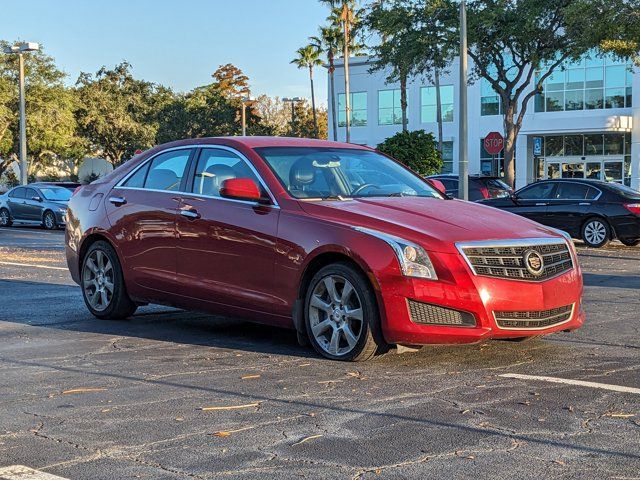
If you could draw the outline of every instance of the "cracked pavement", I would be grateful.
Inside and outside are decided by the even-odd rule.
[[[456,347],[426,347],[417,353],[389,354],[362,365],[326,361],[297,344],[293,332],[203,314],[150,306],[141,309],[130,322],[97,321],[85,309],[79,289],[64,270],[63,233],[29,228],[0,229],[0,467],[21,464],[70,479],[300,478],[357,479],[382,478],[640,478],[640,395],[575,386],[499,377],[503,373],[525,373],[640,388],[640,249],[615,244],[603,250],[578,249],[585,276],[586,325],[578,332],[557,334],[528,343],[498,342]],[[49,267],[20,267],[20,263]]]

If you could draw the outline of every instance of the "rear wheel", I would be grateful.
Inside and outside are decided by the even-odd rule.
[[[582,228],[582,239],[589,247],[596,248],[604,247],[609,241],[611,236],[610,234],[611,230],[607,222],[600,218],[591,218],[585,222]]]
[[[53,230],[57,228],[57,224],[56,219],[54,213],[50,211],[46,211],[43,217],[43,227],[48,230]]]
[[[305,299],[305,321],[310,343],[318,353],[329,359],[349,361],[363,361],[371,358],[384,344],[379,329],[379,314],[374,293],[368,281],[364,275],[346,263],[335,263],[322,268],[312,279],[308,288]]]
[[[3,209],[0,209],[0,227],[10,227],[12,224],[11,216],[9,211],[5,208],[1,208]]]
[[[104,241],[97,241],[90,246],[83,260],[81,280],[83,296],[86,306],[95,317],[102,319],[122,319],[133,315],[137,307],[131,300],[126,291],[121,267],[115,251],[111,245]]]
[[[627,246],[631,247],[636,246],[640,244],[640,239],[627,239],[619,238],[620,242]]]

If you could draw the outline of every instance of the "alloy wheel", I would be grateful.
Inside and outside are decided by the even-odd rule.
[[[85,296],[92,308],[98,311],[104,311],[112,301],[114,292],[114,271],[112,263],[104,252],[100,250],[94,250],[88,256],[84,264],[83,275],[83,287]]]
[[[45,214],[44,220],[44,224],[47,229],[54,229],[55,227],[55,218],[53,214],[49,212],[50,213]]]
[[[10,220],[9,215],[7,211],[3,209],[4,210],[0,210],[0,226],[6,226],[8,225]]]
[[[598,245],[604,242],[607,235],[607,231],[605,225],[601,222],[597,220],[593,220],[586,225],[584,231],[585,240],[589,243],[593,245]]]
[[[338,356],[346,355],[355,348],[363,331],[364,318],[361,300],[353,285],[345,278],[339,275],[328,275],[320,280],[316,285],[310,297],[308,308],[311,332],[318,345],[325,351],[331,355]]]

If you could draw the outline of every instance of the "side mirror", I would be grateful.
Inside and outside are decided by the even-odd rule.
[[[39,196],[33,196],[31,199],[31,200],[39,202],[41,202],[44,200]]]
[[[427,180],[427,181],[431,186],[442,194],[446,196],[447,196],[446,189],[444,185],[441,181],[437,179],[430,178],[425,180]]]
[[[236,178],[223,181],[220,190],[220,195],[225,198],[250,201],[261,202],[265,200],[258,186],[254,180],[247,178]]]

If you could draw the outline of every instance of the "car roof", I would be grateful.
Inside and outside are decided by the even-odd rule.
[[[373,150],[369,146],[361,145],[317,139],[286,137],[248,136],[230,136],[226,137],[208,137],[179,140],[154,147],[154,150],[180,146],[209,144],[214,145],[224,145],[233,147],[242,146],[249,148],[274,147],[308,147],[331,148],[343,148]]]
[[[564,178],[562,179],[548,179],[540,180],[534,183],[544,182],[557,183],[567,183],[565,182],[581,183],[589,185],[593,185],[598,186],[605,187],[609,186],[610,182],[594,179],[574,178]]]

